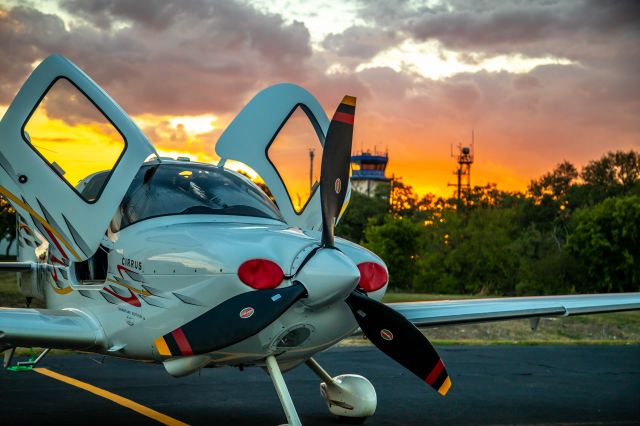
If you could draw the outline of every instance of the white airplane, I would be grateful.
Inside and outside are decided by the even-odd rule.
[[[281,373],[305,363],[321,379],[321,392],[331,413],[357,421],[373,415],[377,404],[375,389],[365,377],[349,374],[332,377],[312,357],[361,329],[373,344],[445,396],[452,382],[434,347],[415,326],[426,327],[499,320],[561,316],[640,309],[640,293],[487,299],[385,304],[379,302],[387,289],[388,275],[384,261],[365,248],[334,236],[334,226],[348,203],[351,142],[356,99],[345,96],[330,122],[314,96],[296,85],[284,84],[269,87],[251,99],[216,143],[216,153],[223,159],[217,165],[162,159],[132,120],[96,83],[63,56],[51,56],[35,68],[0,121],[0,192],[16,209],[18,221],[19,262],[1,264],[3,271],[18,271],[19,290],[26,298],[43,300],[48,309],[0,308],[0,351],[5,350],[5,366],[11,365],[15,347],[61,348],[162,363],[171,376],[185,376],[205,367],[264,367],[269,373],[290,424],[301,424]],[[103,114],[122,136],[126,145],[113,169],[92,174],[73,187],[58,164],[50,162],[23,129],[47,92],[62,79],[71,84]],[[285,185],[268,156],[268,147],[296,107],[303,108],[323,145],[320,183],[301,212],[295,211]],[[247,164],[263,178],[275,200],[275,204],[249,179],[224,167],[227,158]]]

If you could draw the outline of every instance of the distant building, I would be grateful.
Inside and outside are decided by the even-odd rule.
[[[381,184],[387,184],[392,180],[385,175],[385,171],[388,161],[388,153],[364,150],[364,151],[357,153],[351,157],[352,170],[351,181],[353,190],[357,191],[371,197],[375,195],[376,189]]]

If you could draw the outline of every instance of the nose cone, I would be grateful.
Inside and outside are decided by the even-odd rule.
[[[353,261],[337,249],[320,248],[295,276],[295,280],[299,281],[306,287],[308,294],[308,298],[301,300],[305,305],[316,308],[330,304],[338,300],[344,300],[351,293],[358,283],[360,278],[360,273]]]

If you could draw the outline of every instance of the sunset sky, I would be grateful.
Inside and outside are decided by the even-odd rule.
[[[190,2],[150,0],[96,0],[22,1],[0,0],[0,114],[5,109],[33,67],[50,54],[61,53],[82,68],[127,111],[161,152],[208,161],[217,159],[213,150],[216,139],[245,103],[258,91],[277,82],[295,82],[314,93],[330,116],[344,94],[358,96],[353,149],[389,150],[388,175],[396,174],[420,193],[452,194],[446,183],[454,181],[450,145],[469,143],[474,129],[477,158],[472,170],[472,184],[497,183],[502,190],[524,189],[529,181],[566,159],[579,166],[613,149],[640,149],[640,1],[396,1],[195,0]],[[305,159],[292,159],[292,164],[305,165]]]

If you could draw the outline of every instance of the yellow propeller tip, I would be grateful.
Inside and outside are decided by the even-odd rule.
[[[448,392],[451,387],[452,384],[450,379],[448,376],[445,381],[443,383],[438,390],[438,393],[443,396],[445,396]]]
[[[341,103],[351,106],[355,107],[356,105],[356,97],[345,95]]]

